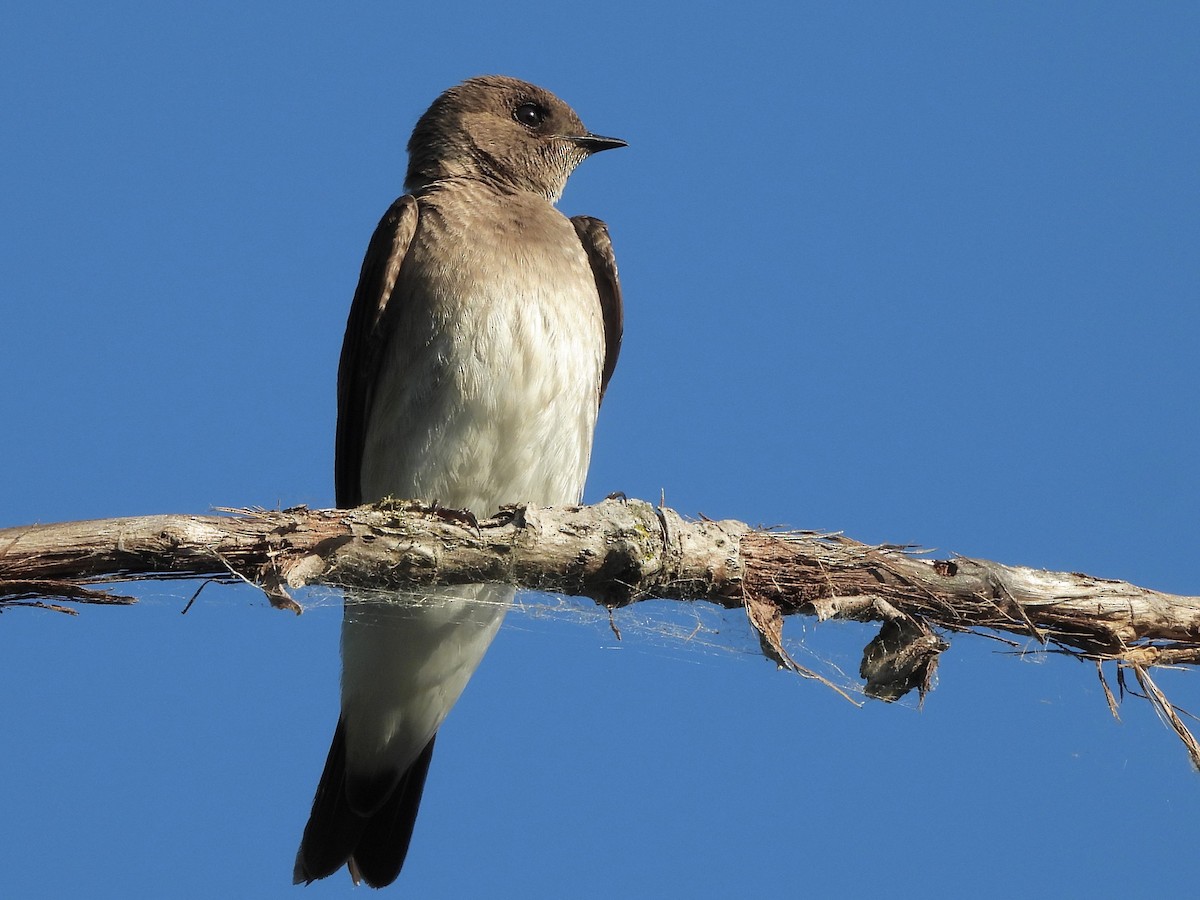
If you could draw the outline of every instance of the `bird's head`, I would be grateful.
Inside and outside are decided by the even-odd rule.
[[[627,145],[622,140],[590,134],[574,111],[555,95],[532,84],[504,76],[480,76],[444,91],[420,118],[408,143],[409,163],[405,189],[413,191],[436,180],[459,177],[484,178],[508,189],[533,192],[557,201],[573,168],[593,153]]]

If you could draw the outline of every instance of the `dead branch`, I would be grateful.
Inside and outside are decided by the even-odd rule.
[[[893,701],[913,689],[928,691],[946,633],[984,630],[1034,638],[1045,648],[1132,670],[1156,709],[1181,736],[1199,767],[1200,749],[1149,675],[1149,667],[1200,663],[1200,598],[1171,595],[1083,574],[1050,572],[961,557],[930,560],[910,547],[865,545],[833,533],[760,531],[738,521],[687,521],[672,510],[641,501],[611,499],[592,506],[551,508],[513,507],[486,521],[405,500],[348,510],[227,510],[224,516],[163,515],[38,525],[0,530],[0,606],[48,605],[49,601],[128,603],[133,599],[97,588],[99,584],[168,578],[241,579],[260,586],[274,606],[301,611],[287,591],[309,584],[386,589],[499,581],[527,589],[587,597],[611,608],[646,599],[703,600],[746,612],[769,658],[806,675],[784,650],[781,628],[789,614],[883,622],[880,632],[866,649],[861,669],[869,695]]]

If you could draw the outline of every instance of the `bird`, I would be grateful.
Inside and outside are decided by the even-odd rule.
[[[581,502],[598,411],[616,364],[623,332],[623,300],[607,224],[588,215],[568,218],[555,207],[575,166],[598,152],[628,146],[624,140],[590,133],[570,106],[545,89],[510,76],[473,77],[443,92],[417,121],[409,142],[405,192],[385,213],[370,239],[349,314],[338,370],[335,487],[339,509],[392,498],[418,498],[483,519],[509,504],[555,505]],[[346,866],[354,882],[382,888],[396,880],[407,856],[438,729],[486,652],[515,594],[507,585],[471,585],[394,594],[347,592],[343,619],[341,712],[293,868],[294,883],[312,883]]]

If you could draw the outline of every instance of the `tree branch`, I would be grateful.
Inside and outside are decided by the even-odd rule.
[[[287,591],[309,584],[380,590],[497,581],[533,590],[589,597],[610,609],[648,598],[707,601],[746,612],[766,654],[782,666],[812,677],[787,654],[782,641],[783,621],[789,614],[883,622],[880,632],[865,650],[861,671],[868,695],[892,701],[913,690],[928,691],[947,632],[988,631],[1035,638],[1045,647],[1086,659],[1132,669],[1146,697],[1186,743],[1194,763],[1200,767],[1200,747],[1147,671],[1155,665],[1194,665],[1200,662],[1200,598],[1171,595],[1083,574],[1050,572],[961,557],[929,559],[907,546],[866,545],[837,534],[759,531],[739,521],[687,521],[672,510],[641,501],[610,499],[594,506],[550,508],[513,507],[486,521],[417,503],[392,501],[352,510],[225,510],[226,516],[163,515],[38,525],[0,530],[0,606],[36,605],[68,610],[46,601],[132,603],[132,598],[98,589],[97,584],[167,578],[244,580],[260,586],[276,607],[301,611]]]

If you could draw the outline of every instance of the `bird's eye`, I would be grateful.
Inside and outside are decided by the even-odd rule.
[[[524,103],[516,107],[513,113],[513,118],[521,124],[532,128],[541,125],[544,121],[547,115],[547,110],[543,107],[534,103]]]

